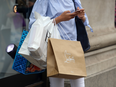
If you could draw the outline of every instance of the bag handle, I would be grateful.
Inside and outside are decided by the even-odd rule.
[[[68,38],[70,41],[71,39],[70,38],[65,31],[60,24],[61,23],[58,24],[60,27],[64,32]],[[61,33],[63,37],[63,39],[65,39],[60,29],[59,30]],[[54,18],[53,21],[55,24],[56,26],[56,22]]]
[[[70,41],[71,39],[67,33],[65,31],[60,24],[58,24],[60,27],[64,32],[68,38]],[[62,33],[63,39],[65,39],[63,35]]]
[[[71,1],[73,1],[75,10],[76,10],[76,6],[74,0]]]

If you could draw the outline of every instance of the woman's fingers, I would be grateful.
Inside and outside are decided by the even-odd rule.
[[[64,13],[71,13],[69,10],[68,11],[64,11]]]
[[[83,12],[84,10],[84,8],[80,9],[78,6],[77,9],[79,12]]]
[[[79,6],[78,8],[77,6],[77,10],[80,10]]]
[[[67,15],[72,16],[76,16],[76,13],[70,13]]]
[[[80,11],[84,11],[84,7],[83,9],[80,9]]]

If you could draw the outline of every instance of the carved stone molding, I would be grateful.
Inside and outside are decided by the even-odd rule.
[[[86,53],[85,54],[86,62],[87,74],[88,76],[93,74],[98,73],[111,67],[116,66],[116,45],[112,45],[114,46],[111,46],[101,49]]]

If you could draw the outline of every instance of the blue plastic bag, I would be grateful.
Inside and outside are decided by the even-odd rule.
[[[41,73],[45,71],[46,70],[42,70],[38,67],[29,62],[29,61],[19,54],[18,53],[19,50],[22,44],[28,33],[28,31],[23,30],[22,35],[20,40],[19,45],[17,49],[17,50],[13,64],[12,69],[14,69],[16,71],[25,75],[32,74]]]

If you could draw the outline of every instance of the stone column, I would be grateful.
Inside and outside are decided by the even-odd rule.
[[[107,0],[81,0],[81,2],[84,9],[85,7],[85,11],[88,17],[90,24],[94,31],[92,34],[87,26],[87,30],[88,34],[90,40],[91,48],[90,50],[94,50],[109,46],[116,44],[116,30],[114,26],[115,14],[115,0],[109,0],[111,1]]]

